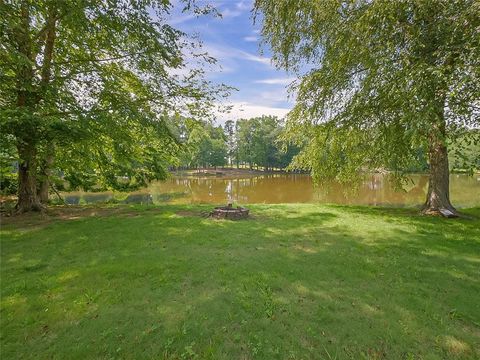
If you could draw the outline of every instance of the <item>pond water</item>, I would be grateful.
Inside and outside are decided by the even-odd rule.
[[[114,200],[126,203],[139,203],[162,204],[166,203],[183,204],[201,203],[218,204],[224,204],[231,202],[238,204],[261,203],[325,203],[359,205],[400,206],[413,206],[422,204],[425,200],[428,179],[427,175],[411,175],[412,183],[406,186],[401,190],[395,189],[385,175],[377,174],[370,174],[355,193],[349,189],[337,183],[332,183],[326,188],[314,187],[310,176],[302,174],[261,174],[263,175],[219,176],[176,176],[160,182],[155,182],[146,188],[129,194],[108,192],[92,193],[72,192],[63,194],[65,201],[70,204],[81,204],[110,201]],[[451,174],[450,179],[450,187],[452,203],[457,207],[471,207],[480,205],[480,175],[469,176],[461,174]]]

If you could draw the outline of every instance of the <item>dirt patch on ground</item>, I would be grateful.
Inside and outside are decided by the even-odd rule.
[[[49,207],[45,212],[20,214],[16,215],[11,215],[7,213],[2,213],[0,219],[2,225],[12,226],[20,228],[39,228],[44,227],[56,221],[65,221],[76,220],[91,217],[107,217],[112,216],[131,217],[135,217],[145,213],[154,213],[162,211],[158,208],[154,207],[140,211],[132,209],[128,207],[118,206],[111,207],[87,206],[56,206],[54,207]]]

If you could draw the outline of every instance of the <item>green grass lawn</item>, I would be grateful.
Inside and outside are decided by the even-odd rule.
[[[252,219],[238,222],[218,221],[199,216],[211,206],[113,207],[106,213],[101,208],[96,216],[55,216],[44,219],[37,216],[5,220],[1,233],[1,359],[476,359],[480,356],[480,209],[466,210],[474,219],[444,219],[419,216],[416,210],[308,205],[251,205]]]

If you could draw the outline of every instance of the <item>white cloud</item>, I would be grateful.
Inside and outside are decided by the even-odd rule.
[[[287,85],[296,80],[294,79],[296,78],[268,78],[270,79],[266,79],[256,80],[255,83],[265,84],[272,85]]]
[[[263,104],[267,104],[270,106],[274,106],[279,103],[292,103],[294,98],[293,96],[289,96],[288,90],[284,87],[280,87],[273,90],[261,91],[256,94],[256,99],[261,100]]]
[[[237,120],[243,118],[249,118],[256,117],[264,115],[273,115],[283,119],[286,115],[291,109],[287,108],[271,107],[267,106],[259,105],[249,102],[232,102],[226,105],[231,106],[231,110],[227,113],[218,113],[217,118],[220,123],[224,123],[225,121],[230,119]]]
[[[267,57],[263,57],[252,54],[241,50],[237,50],[238,55],[243,59],[255,62],[263,63],[263,64],[271,66],[271,59]]]
[[[174,26],[180,25],[193,19],[197,17],[196,15],[192,14],[176,14],[169,19],[167,21],[169,25]]]
[[[243,38],[244,41],[251,42],[256,42],[258,41],[258,37],[254,36],[247,36]]]
[[[223,18],[232,18],[237,17],[243,14],[244,12],[249,11],[253,8],[253,4],[252,1],[238,1],[233,8],[227,7],[223,9],[220,9],[220,12]]]
[[[253,8],[253,4],[252,1],[247,1],[243,0],[236,3],[236,8],[243,11],[251,10]]]
[[[234,60],[241,59],[261,63],[267,65],[271,67],[271,59],[267,57],[263,57],[232,47],[209,43],[204,43],[203,47],[208,53],[211,56],[222,62],[226,60],[236,61]]]
[[[240,16],[243,12],[244,11],[238,10],[234,10],[227,8],[223,10],[220,10],[220,15],[221,13],[222,18],[232,18]]]

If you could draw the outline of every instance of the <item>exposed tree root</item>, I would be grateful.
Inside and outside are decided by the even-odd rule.
[[[422,214],[432,216],[442,216],[448,218],[455,218],[460,217],[460,215],[456,209],[452,207],[446,208],[438,208],[426,207],[422,210]]]

